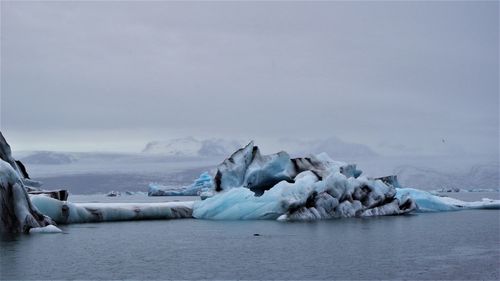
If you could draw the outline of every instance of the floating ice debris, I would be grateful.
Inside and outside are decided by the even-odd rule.
[[[31,228],[29,231],[29,233],[61,233],[62,231],[62,230],[53,225],[49,225],[44,227]]]
[[[209,189],[209,188],[213,187],[213,182],[212,178],[208,172],[203,172],[199,177],[199,178],[194,181],[194,183],[186,187],[180,188],[181,189],[169,187],[159,184],[154,183],[150,183],[149,186],[148,196],[198,196],[202,192]]]
[[[117,191],[111,191],[105,195],[108,197],[117,197],[122,195],[121,192]]]

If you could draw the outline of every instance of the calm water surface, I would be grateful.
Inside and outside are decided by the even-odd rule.
[[[246,279],[494,279],[500,279],[500,212],[495,209],[360,219],[344,219],[306,223],[286,223],[274,221],[210,221],[189,219],[164,221],[146,221],[88,224],[61,226],[64,234],[42,234],[2,236],[0,244],[0,271],[2,279]]]

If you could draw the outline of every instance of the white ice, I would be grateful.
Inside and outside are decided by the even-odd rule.
[[[400,198],[404,196],[408,196],[412,198],[416,203],[417,207],[417,212],[430,212],[451,211],[455,211],[469,209],[500,209],[500,200],[496,200],[485,198],[480,201],[468,202],[453,198],[449,197],[443,197],[434,195],[426,191],[410,188],[397,188],[396,197]]]
[[[38,209],[42,213],[50,217],[59,224],[97,222],[135,220],[191,218],[192,208],[193,202],[172,202],[150,203],[74,203],[61,201],[41,195],[33,195],[30,200]]]
[[[51,219],[45,216],[36,209],[31,202],[25,187],[17,171],[8,163],[0,159],[0,232],[28,232],[32,228],[44,227],[53,223]]]
[[[282,181],[275,185],[261,196],[255,196],[254,192],[245,187],[232,188],[205,200],[196,202],[193,207],[193,216],[197,218],[223,220],[271,219],[290,220],[310,220],[359,216],[390,215],[406,213],[410,211],[415,207],[409,202],[406,210],[399,208],[409,199],[404,197],[398,199],[390,200],[391,196],[395,195],[395,191],[378,180],[348,178],[338,172],[330,174],[325,180],[319,180],[315,174],[309,171],[305,171],[296,176],[294,183]],[[363,188],[372,189],[369,196],[362,196]],[[382,204],[388,198],[390,202]]]
[[[60,233],[63,231],[57,227],[53,225],[49,225],[44,227],[31,228],[29,231],[29,233]]]

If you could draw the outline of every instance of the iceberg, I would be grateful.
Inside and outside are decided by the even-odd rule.
[[[18,164],[21,162],[13,160],[10,147],[0,131],[0,232],[12,232],[16,233],[20,232],[29,233],[31,229],[36,228],[44,227],[55,224],[51,218],[41,213],[31,202],[28,193],[28,188],[25,184],[22,179],[28,176],[23,165]]]
[[[193,207],[193,214],[194,218],[215,219],[227,219],[231,220],[246,219],[310,220],[362,216],[389,215],[398,215],[410,212],[416,208],[414,201],[408,196],[396,197],[396,189],[391,185],[387,185],[380,179],[372,179],[362,176],[362,172],[355,165],[331,160],[326,154],[300,158],[292,158],[284,151],[269,155],[261,155],[259,148],[251,142],[247,146],[237,151],[218,166],[214,179],[213,196],[202,201],[196,202]]]
[[[10,164],[0,159],[0,228],[0,232],[12,232],[16,233],[20,232],[29,233],[31,229],[55,224],[51,218],[38,211],[38,210],[30,201],[26,188],[16,172]]]
[[[263,192],[271,188],[276,184],[281,181],[293,182],[295,177],[303,171],[312,171],[317,177],[322,178],[334,171],[338,171],[344,175],[356,177],[360,175],[361,171],[356,170],[356,166],[332,160],[324,153],[309,157],[291,159],[288,153],[282,151],[275,154],[267,155],[261,155],[259,148],[252,141],[246,146],[238,150],[220,164],[214,177],[215,191],[220,192],[220,191],[242,186],[250,189],[258,196],[263,194]]]
[[[192,215],[196,218],[228,220],[265,219],[292,220],[312,220],[359,216],[396,215],[407,213],[417,208],[409,197],[395,198],[395,190],[383,185],[380,180],[369,180],[365,178],[356,179],[347,177],[339,173],[333,173],[324,180],[319,180],[315,174],[309,171],[305,171],[296,176],[294,184],[284,181],[280,182],[265,192],[261,196],[257,196],[249,189],[244,187],[234,188],[202,201],[195,202]]]
[[[362,175],[355,165],[331,160],[325,153],[308,157],[291,159],[287,153],[282,151],[271,155],[261,155],[258,147],[251,142],[247,146],[237,151],[217,167],[213,182],[213,187],[201,195],[209,198],[193,203],[193,217],[201,219],[228,220],[272,219],[285,221],[329,219],[333,218],[379,216],[384,215],[400,215],[412,212],[425,212],[450,211],[468,209],[500,209],[500,200],[484,199],[478,202],[466,202],[456,199],[436,196],[426,191],[400,187],[396,175],[379,178],[370,178]]]
[[[208,172],[203,172],[199,177],[199,178],[194,181],[194,183],[186,187],[180,188],[182,189],[168,187],[160,184],[154,183],[149,184],[148,196],[198,196],[201,192],[206,191],[213,186],[213,180]]]

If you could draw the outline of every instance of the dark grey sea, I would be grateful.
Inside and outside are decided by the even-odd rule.
[[[63,234],[2,235],[0,245],[0,267],[1,279],[217,279],[451,279],[455,280],[474,279],[500,279],[500,210],[475,210],[468,211],[371,218],[341,219],[326,221],[291,223],[272,221],[211,221],[190,219],[163,221],[146,221],[67,225],[61,227]]]

